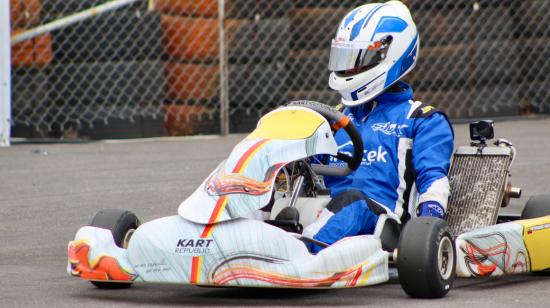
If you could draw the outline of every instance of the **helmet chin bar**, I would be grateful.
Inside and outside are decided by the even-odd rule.
[[[342,104],[349,107],[360,105],[370,101],[380,94],[385,90],[386,74],[383,68],[374,67],[372,70],[364,72],[353,77],[346,78],[338,77],[334,72],[330,74],[329,86],[334,90],[338,91],[342,97]],[[367,74],[373,77],[373,73],[378,73],[366,83],[362,84],[360,82],[366,79],[365,76],[360,75]]]

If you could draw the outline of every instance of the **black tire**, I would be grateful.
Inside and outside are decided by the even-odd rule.
[[[414,298],[440,298],[445,296],[451,288],[456,276],[455,268],[456,266],[456,253],[453,239],[446,221],[438,218],[430,217],[412,218],[404,227],[400,236],[397,254],[397,262],[398,274],[401,286],[408,295]]]
[[[521,215],[521,219],[529,219],[541,217],[545,216],[550,215],[550,194],[545,194],[543,195],[537,195],[530,197],[523,210]]]
[[[91,222],[90,226],[107,229],[111,231],[116,245],[122,248],[126,248],[124,243],[127,235],[130,230],[135,230],[140,225],[140,221],[135,214],[129,211],[118,209],[105,209],[97,212]],[[95,281],[89,281],[95,286],[101,289],[122,289],[130,287],[132,283],[107,282]]]

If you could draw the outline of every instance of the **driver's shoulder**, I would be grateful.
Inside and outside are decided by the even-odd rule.
[[[403,104],[404,109],[407,113],[407,119],[421,119],[428,118],[437,113],[442,113],[442,111],[432,105],[421,101],[416,101],[410,100]]]
[[[442,125],[444,126],[448,125],[450,128],[451,134],[455,134],[452,131],[452,125],[448,117],[445,112],[438,108],[434,106],[424,102],[420,101],[416,101],[410,100],[404,110],[405,118],[414,131],[415,131],[421,127],[425,127],[428,126],[433,127]]]

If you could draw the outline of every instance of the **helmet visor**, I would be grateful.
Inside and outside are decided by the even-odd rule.
[[[331,49],[328,70],[337,72],[364,68],[373,66],[378,64],[384,60],[390,44],[391,44],[391,36],[375,42],[345,41],[337,41],[333,39]]]

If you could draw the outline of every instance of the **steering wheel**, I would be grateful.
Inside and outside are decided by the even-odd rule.
[[[362,161],[363,155],[363,145],[361,137],[355,125],[351,122],[349,118],[335,109],[327,105],[318,102],[303,100],[290,102],[287,106],[296,106],[308,108],[322,115],[328,122],[334,132],[343,129],[348,135],[352,143],[354,149],[352,157],[342,152],[337,152],[336,158],[345,162],[346,166],[341,167],[335,166],[330,166],[318,164],[311,164],[312,169],[318,174],[332,176],[346,176],[358,169]]]

